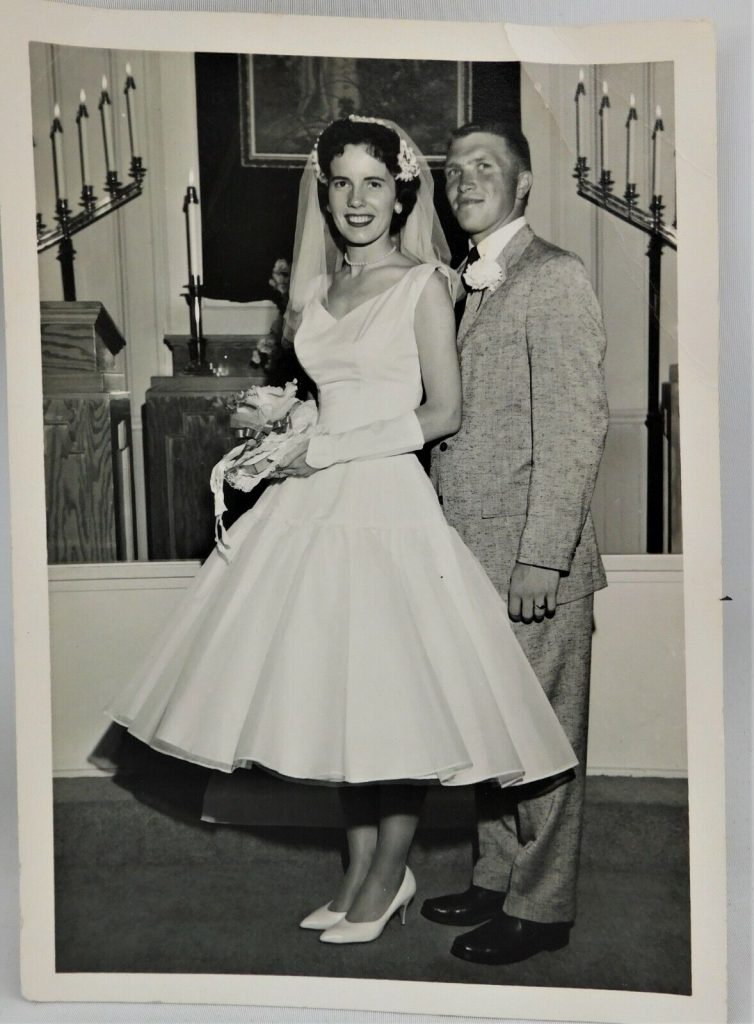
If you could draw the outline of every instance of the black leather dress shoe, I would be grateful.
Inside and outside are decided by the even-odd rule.
[[[542,951],[559,949],[568,944],[572,922],[549,923],[545,924],[512,917],[501,911],[491,919],[474,930],[456,938],[450,952],[455,956],[471,962],[494,965],[515,963],[526,959]]]
[[[458,926],[476,925],[488,920],[502,910],[505,893],[480,887],[472,884],[466,892],[426,899],[421,907],[421,914],[426,918],[436,923]]]

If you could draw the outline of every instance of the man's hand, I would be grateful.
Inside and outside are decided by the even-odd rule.
[[[529,623],[533,621],[540,622],[547,616],[552,617],[556,611],[556,603],[560,574],[558,570],[516,562],[511,577],[508,596],[508,608],[510,619]]]

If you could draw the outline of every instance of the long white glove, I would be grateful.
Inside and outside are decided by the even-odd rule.
[[[313,468],[320,469],[339,463],[398,455],[422,449],[424,442],[424,436],[415,412],[411,411],[395,418],[376,421],[342,433],[314,435],[310,440],[306,456],[306,463]]]

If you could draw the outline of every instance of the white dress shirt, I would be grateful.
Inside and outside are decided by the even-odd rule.
[[[505,247],[519,230],[526,225],[526,218],[522,216],[504,225],[479,242],[476,247],[482,259],[496,260]],[[469,248],[473,247],[474,243],[469,239]]]

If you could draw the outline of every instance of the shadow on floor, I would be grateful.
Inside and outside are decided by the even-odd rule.
[[[589,778],[580,882],[579,916],[568,947],[516,965],[492,968],[466,963],[448,955],[456,930],[432,924],[418,914],[423,898],[467,887],[471,866],[472,813],[470,792],[434,790],[410,859],[420,887],[404,928],[395,918],[375,944],[332,948],[296,926],[299,918],[329,898],[341,870],[341,832],[335,826],[337,806],[332,788],[285,783],[259,772],[248,772],[248,790],[256,825],[242,829],[196,822],[197,799],[174,778],[148,806],[109,779],[58,780],[55,785],[56,908],[57,971],[64,972],[207,973],[323,976],[628,990],[688,994],[691,986],[686,786],[679,780]],[[189,790],[204,782],[193,775]]]

